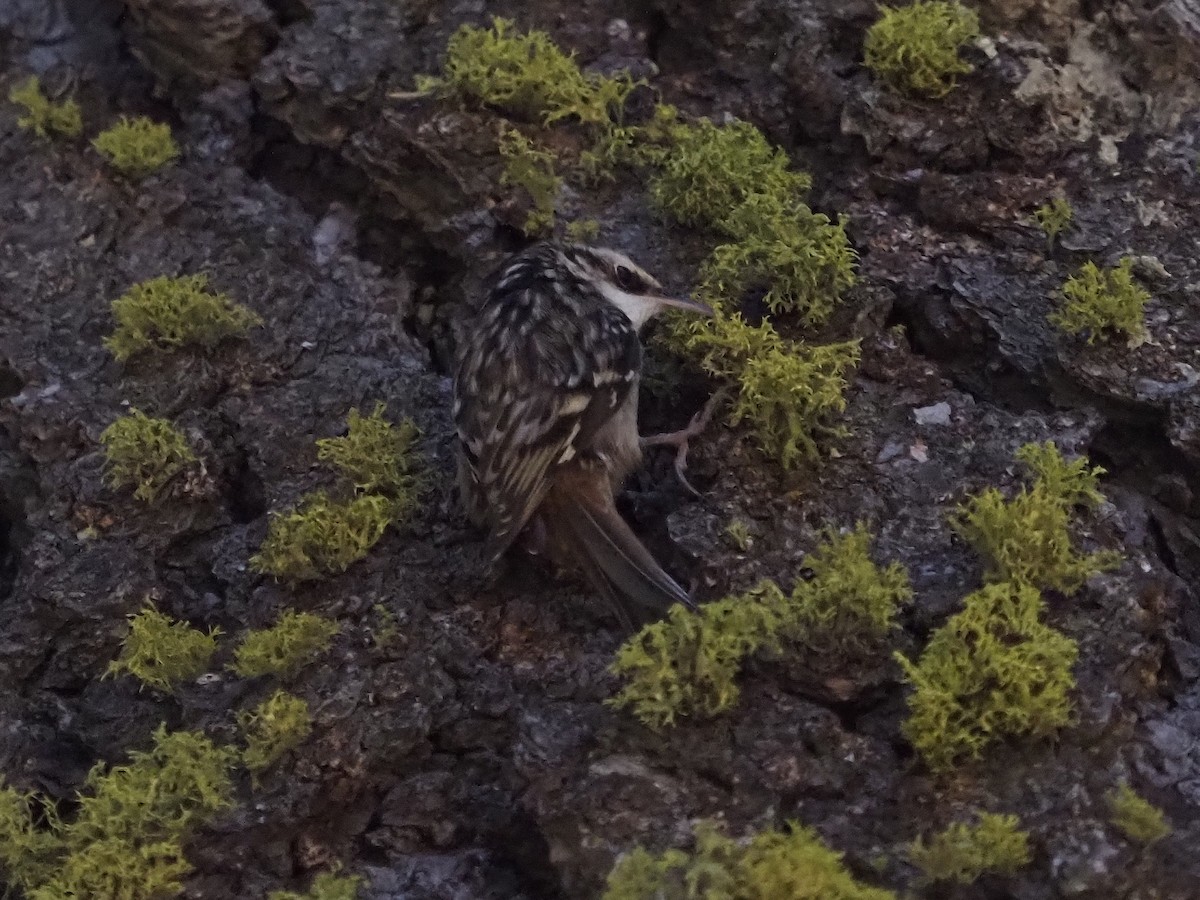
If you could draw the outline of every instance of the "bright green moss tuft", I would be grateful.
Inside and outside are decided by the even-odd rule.
[[[975,12],[959,3],[940,0],[917,0],[909,5],[897,8],[882,6],[880,18],[868,30],[864,44],[864,64],[876,76],[896,89],[935,98],[943,96],[954,88],[956,75],[971,73],[972,67],[959,57],[959,49],[979,37],[979,21]]]
[[[515,30],[512,21],[497,17],[488,29],[464,24],[449,40],[442,78],[418,78],[419,89],[470,97],[528,118],[540,117],[544,125],[572,118],[585,124],[607,128],[622,109],[626,99],[637,83],[624,72],[613,77],[583,73],[572,55],[563,53],[544,31],[533,31],[523,35]]]
[[[655,729],[673,724],[678,716],[714,715],[735,705],[740,692],[735,680],[743,659],[773,638],[777,625],[773,611],[747,594],[710,603],[693,612],[680,605],[673,606],[665,620],[647,626],[620,646],[611,671],[628,679],[626,686],[609,702],[618,708],[631,707],[637,719]]]
[[[1161,810],[1141,797],[1127,784],[1127,783],[1123,783],[1106,797],[1110,813],[1110,822],[1130,839],[1143,844],[1151,844],[1169,835],[1172,830]]]
[[[224,294],[214,294],[207,291],[207,278],[203,275],[178,277],[160,276],[135,285],[124,295],[112,303],[117,330],[104,340],[104,344],[120,362],[145,351],[168,351],[187,346],[211,348],[227,338],[239,336],[263,322],[255,313],[233,302]]]
[[[1074,217],[1074,212],[1069,202],[1065,198],[1057,197],[1039,207],[1034,214],[1035,219],[1047,238],[1048,247],[1052,249],[1058,235],[1070,225]]]
[[[1133,280],[1132,259],[1124,257],[1115,268],[1101,270],[1092,262],[1085,263],[1078,273],[1067,280],[1062,289],[1064,305],[1048,317],[1052,323],[1068,334],[1088,333],[1087,342],[1091,344],[1108,332],[1120,332],[1135,340],[1145,339],[1144,309],[1151,295]]]
[[[242,755],[243,762],[252,773],[258,774],[271,766],[287,752],[297,747],[307,739],[312,731],[312,719],[308,705],[303,699],[280,690],[261,703],[252,712],[242,711],[237,718],[244,733],[247,745]]]
[[[1076,642],[1041,622],[1042,600],[1039,591],[1028,585],[1005,582],[986,586],[965,598],[963,609],[934,633],[916,665],[901,654],[896,655],[914,689],[908,700],[910,715],[904,726],[905,734],[933,771],[947,771],[961,760],[978,758],[987,745],[1006,736],[1046,737],[1071,721],[1073,711],[1069,695],[1075,683],[1071,670],[1077,655]]]
[[[501,155],[505,160],[505,168],[501,177],[502,184],[520,187],[528,193],[533,203],[522,229],[530,237],[552,230],[555,222],[555,201],[562,181],[554,172],[555,157],[552,152],[539,148],[527,137],[514,129],[507,129],[501,134],[500,149]]]
[[[1072,594],[1090,575],[1116,567],[1121,556],[1112,550],[1081,555],[1073,549],[1070,531],[1071,512],[1076,505],[1096,506],[1104,500],[1097,487],[1097,478],[1105,471],[1098,467],[1090,468],[1085,457],[1068,463],[1052,443],[1024,445],[1017,453],[1017,459],[1027,465],[1036,476],[1033,484],[1007,502],[997,489],[987,489],[957,509],[952,524],[987,560],[989,581],[1017,581]]]
[[[920,838],[910,845],[909,856],[928,881],[948,880],[968,884],[987,873],[1012,874],[1029,863],[1031,858],[1027,831],[1020,830],[1017,816],[980,813],[976,824],[955,823],[932,837],[927,843]]]
[[[91,770],[78,797],[78,808],[73,821],[65,822],[46,806],[46,829],[36,832],[28,818],[35,800],[0,787],[0,858],[7,881],[22,887],[29,900],[62,900],[66,898],[111,898],[115,900],[156,900],[182,891],[181,879],[191,870],[182,852],[182,842],[198,824],[231,805],[232,785],[229,773],[235,753],[194,732],[168,732],[162,726],[156,731],[152,750],[132,753],[128,764],[107,770],[101,763]]]
[[[168,125],[154,122],[146,117],[128,118],[122,117],[119,123],[100,133],[93,142],[93,146],[119,172],[132,178],[142,178],[178,159],[179,150]]]
[[[216,628],[210,629],[207,633],[166,616],[151,605],[130,619],[130,631],[123,642],[120,656],[109,665],[106,674],[114,675],[126,672],[139,679],[142,683],[163,691],[171,691],[180,683],[194,679],[204,672],[216,650],[216,640],[221,631]]]
[[[151,503],[171,481],[195,463],[197,458],[184,435],[167,420],[148,417],[135,408],[129,414],[113,422],[99,436],[106,455],[106,477],[112,488],[133,487],[135,498]]]
[[[357,408],[351,410],[348,417],[348,433],[341,437],[321,439],[316,442],[318,460],[332,464],[354,483],[355,491],[361,494],[383,494],[396,503],[395,515],[400,516],[413,505],[417,485],[412,454],[412,445],[421,432],[408,418],[394,425],[383,418],[384,404],[378,403],[370,416],[363,417]]]
[[[273,891],[268,896],[268,900],[357,900],[363,879],[359,876],[344,876],[326,872],[317,876],[309,890],[302,894],[290,891]]]
[[[248,677],[270,674],[293,674],[310,661],[313,656],[327,649],[332,639],[341,629],[337,623],[315,615],[287,610],[273,627],[248,633],[237,650],[232,668],[237,674]]]
[[[765,831],[739,843],[724,836],[712,822],[701,822],[696,826],[695,849],[691,854],[672,849],[656,857],[640,847],[622,857],[608,876],[604,900],[774,900],[896,900],[892,892],[860,884],[845,868],[841,855],[825,846],[815,831],[792,822],[787,832]]]
[[[293,582],[305,581],[344,571],[353,563],[363,558],[381,537],[392,520],[393,504],[380,494],[365,494],[343,502],[331,500],[324,492],[319,491],[307,496],[300,506],[291,512],[272,514],[267,536],[256,555],[251,558],[251,566],[255,571]]]
[[[39,79],[33,75],[19,85],[13,87],[8,95],[10,101],[25,108],[26,114],[18,118],[17,124],[21,129],[31,130],[41,139],[57,136],[76,138],[81,134],[83,128],[80,108],[74,98],[56,102],[50,100],[42,93]]]

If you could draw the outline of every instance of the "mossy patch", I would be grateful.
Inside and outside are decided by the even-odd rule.
[[[1061,290],[1063,305],[1049,316],[1050,321],[1064,332],[1072,335],[1086,333],[1088,345],[1114,332],[1124,334],[1134,341],[1143,340],[1146,336],[1145,307],[1150,298],[1150,293],[1133,280],[1133,260],[1126,256],[1113,268],[1102,270],[1090,261],[1084,264],[1077,274],[1067,280]]]
[[[536,146],[532,140],[515,129],[506,129],[501,135],[500,152],[506,164],[501,177],[501,183],[522,188],[533,202],[522,228],[526,235],[535,236],[552,230],[555,222],[555,201],[561,185],[561,179],[555,174],[555,155],[551,152]]]
[[[603,900],[696,900],[700,898],[728,900],[896,900],[892,892],[860,883],[846,870],[841,854],[825,846],[815,831],[792,822],[787,831],[764,831],[738,842],[723,835],[714,823],[701,822],[696,827],[694,851],[669,850],[657,856],[639,847],[623,856],[608,876]]]
[[[1107,795],[1106,800],[1109,810],[1109,821],[1129,839],[1142,844],[1151,844],[1169,835],[1172,830],[1161,810],[1140,796],[1126,783],[1123,783]]]
[[[1059,234],[1065,230],[1072,222],[1074,218],[1074,212],[1069,201],[1061,197],[1056,197],[1039,207],[1034,214],[1035,220],[1046,236],[1048,248],[1052,249]]]
[[[71,98],[60,101],[51,101],[43,94],[39,79],[34,75],[11,89],[8,98],[12,102],[23,107],[26,113],[18,118],[17,123],[20,128],[33,131],[39,138],[45,139],[53,137],[78,138],[83,129],[81,111],[77,102]]]
[[[152,502],[178,476],[198,461],[186,437],[167,420],[149,417],[135,408],[129,414],[111,423],[99,436],[106,455],[105,477],[113,489],[129,487],[134,488],[134,497],[147,503]]]
[[[341,630],[336,622],[316,615],[286,610],[276,624],[270,628],[249,632],[243,639],[236,652],[232,670],[246,678],[269,674],[293,674],[330,646],[333,637]]]
[[[1028,834],[1020,828],[1017,816],[981,813],[975,824],[955,823],[926,840],[919,838],[909,846],[909,856],[927,881],[952,881],[968,884],[989,873],[1009,875],[1029,864],[1031,857]]]
[[[394,500],[396,516],[405,513],[413,505],[418,482],[411,448],[421,432],[412,420],[406,419],[394,424],[383,418],[385,406],[378,402],[370,415],[364,417],[356,407],[348,413],[347,434],[339,437],[320,439],[316,442],[318,459],[334,466],[353,483],[355,491],[360,494],[380,494]]]
[[[314,880],[310,889],[302,894],[290,891],[273,891],[268,896],[268,900],[357,900],[363,879],[359,876],[347,876],[326,872],[318,875]]]
[[[123,116],[119,122],[99,134],[92,142],[95,149],[120,173],[131,178],[141,179],[175,161],[180,155],[179,148],[173,137],[169,126],[144,117],[128,118]]]
[[[152,351],[164,352],[186,347],[210,349],[226,339],[241,336],[251,328],[262,324],[261,318],[247,308],[233,302],[224,293],[212,293],[207,290],[207,277],[203,275],[178,277],[160,276],[135,285],[125,294],[112,303],[112,312],[117,324],[116,330],[103,343],[119,361],[124,361],[140,353]]]
[[[908,5],[897,7],[881,6],[881,17],[868,29],[864,44],[864,64],[878,78],[895,89],[934,98],[944,96],[955,87],[957,76],[970,73],[974,69],[958,55],[961,48],[979,37],[979,20],[975,12],[960,3],[941,0],[916,0]]]
[[[181,683],[195,679],[206,670],[216,650],[220,629],[213,628],[206,632],[192,627],[185,622],[176,621],[150,606],[130,618],[130,630],[123,642],[120,656],[109,665],[105,675],[131,674],[144,684],[165,692],[171,691]]]
[[[300,698],[280,690],[250,711],[241,711],[238,716],[238,722],[244,733],[246,745],[242,755],[242,761],[250,771],[256,775],[264,771],[276,762],[286,753],[302,744],[312,732],[312,718],[307,702]]]
[[[325,492],[319,491],[307,496],[298,507],[290,511],[271,515],[267,536],[257,553],[251,559],[251,566],[255,571],[293,582],[311,580],[345,571],[350,565],[364,557],[383,535],[394,515],[389,499],[377,494],[360,495],[345,501],[332,500]]]

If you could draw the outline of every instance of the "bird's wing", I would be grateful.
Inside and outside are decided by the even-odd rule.
[[[479,346],[468,347],[457,378],[455,419],[460,441],[468,505],[489,528],[487,554],[495,560],[510,546],[546,495],[549,472],[589,449],[598,431],[618,411],[635,385],[640,369],[640,345],[631,323],[617,310],[598,309],[587,316],[554,316],[523,332],[500,319],[498,327],[506,328],[510,340],[500,341],[481,328],[472,338]],[[489,356],[471,352],[482,348],[492,348]]]

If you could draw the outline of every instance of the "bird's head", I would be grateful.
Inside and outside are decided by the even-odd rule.
[[[567,245],[562,251],[563,262],[577,278],[589,284],[607,301],[622,310],[638,330],[651,318],[664,309],[672,307],[707,316],[714,314],[710,306],[693,299],[673,296],[665,292],[656,279],[622,253],[613,249],[580,245]]]

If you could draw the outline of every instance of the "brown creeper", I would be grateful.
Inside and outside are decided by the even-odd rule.
[[[667,296],[659,283],[620,252],[587,246],[540,243],[511,259],[500,271],[458,348],[453,410],[459,438],[459,485],[470,518],[488,530],[486,553],[493,562],[525,531],[558,562],[577,565],[629,625],[629,602],[643,618],[660,615],[674,602],[691,604],[688,593],[661,568],[621,518],[614,505],[613,494],[642,459],[636,420],[642,352],[637,333],[647,320],[667,306],[711,315],[703,303]]]

